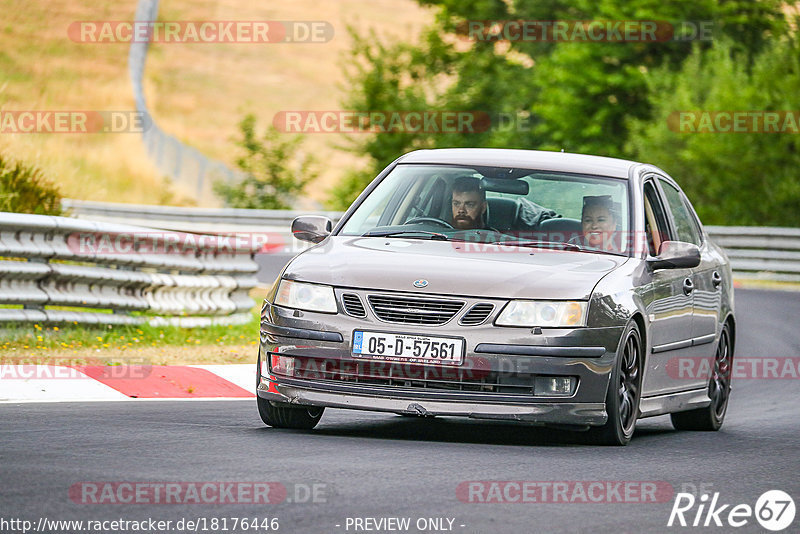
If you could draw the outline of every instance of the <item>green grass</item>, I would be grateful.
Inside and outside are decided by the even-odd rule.
[[[152,114],[165,131],[212,158],[220,159],[235,168],[237,154],[233,140],[238,136],[238,123],[246,113],[255,112],[262,127],[270,122],[279,110],[339,109],[348,81],[340,62],[352,44],[343,27],[351,23],[364,31],[373,26],[381,36],[411,40],[434,15],[413,0],[359,0],[274,2],[258,3],[244,1],[172,0],[160,6],[159,20],[326,20],[336,28],[336,38],[325,44],[284,43],[264,45],[236,44],[154,44],[150,47],[145,75],[145,91]],[[76,43],[67,37],[67,28],[75,21],[107,20],[130,21],[136,11],[136,1],[6,0],[2,3],[4,19],[0,29],[0,110],[133,110],[133,93],[128,71],[128,45],[123,43],[103,44]],[[167,183],[146,152],[139,134],[107,134],[82,135],[8,134],[0,135],[0,152],[41,168],[46,177],[58,182],[64,197],[100,201],[192,205],[196,204],[194,183]],[[307,137],[304,151],[318,155],[324,172],[306,191],[309,197],[321,202],[347,169],[362,163],[357,155],[336,148],[331,141],[345,142],[342,134],[327,134]],[[199,202],[208,207],[222,204],[209,187]]]
[[[225,347],[257,344],[259,327],[259,313],[254,310],[250,321],[245,324],[225,326],[221,325],[202,328],[185,328],[173,326],[155,327],[148,325],[126,325],[122,326],[108,325],[82,325],[75,323],[58,326],[49,326],[37,324],[21,325],[12,325],[0,330],[0,336],[4,340],[0,344],[0,352],[7,356],[14,351],[24,353],[27,359],[32,352],[46,360],[48,353],[91,350],[110,351],[127,351],[146,348],[152,349],[193,346],[210,346]]]

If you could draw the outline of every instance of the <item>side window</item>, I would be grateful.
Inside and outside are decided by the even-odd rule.
[[[662,204],[652,181],[647,181],[644,185],[644,197],[645,219],[646,231],[649,250],[650,255],[655,256],[659,253],[662,242],[669,239],[667,219],[666,218]]]
[[[659,180],[663,190],[676,227],[677,236],[678,240],[694,244],[699,246],[701,243],[700,231],[694,218],[689,208],[677,188],[663,180]]]

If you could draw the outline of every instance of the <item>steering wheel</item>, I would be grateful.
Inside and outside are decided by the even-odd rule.
[[[415,217],[405,222],[404,225],[412,224],[417,223],[433,223],[444,227],[448,229],[455,229],[452,225],[446,221],[438,218],[432,217]]]

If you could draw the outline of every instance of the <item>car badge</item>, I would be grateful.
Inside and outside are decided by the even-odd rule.
[[[428,285],[428,281],[424,279],[418,279],[413,282],[414,287],[419,288],[423,288],[427,286]]]

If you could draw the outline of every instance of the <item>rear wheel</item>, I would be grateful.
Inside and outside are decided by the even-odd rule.
[[[688,411],[672,413],[671,418],[674,428],[680,430],[717,431],[722,426],[727,409],[731,386],[730,382],[732,361],[732,350],[729,327],[726,323],[722,330],[715,355],[713,371],[708,386],[708,393],[711,403],[707,407]]]
[[[630,440],[633,434],[638,413],[641,393],[642,359],[641,337],[638,326],[634,321],[627,325],[622,337],[606,398],[606,410],[608,414],[608,420],[604,426],[589,429],[589,435],[593,442],[605,445],[626,445]]]
[[[299,429],[308,430],[314,428],[318,423],[321,418],[324,411],[324,407],[304,406],[284,406],[276,405],[265,399],[257,397],[259,415],[264,423],[269,426],[277,428]]]

